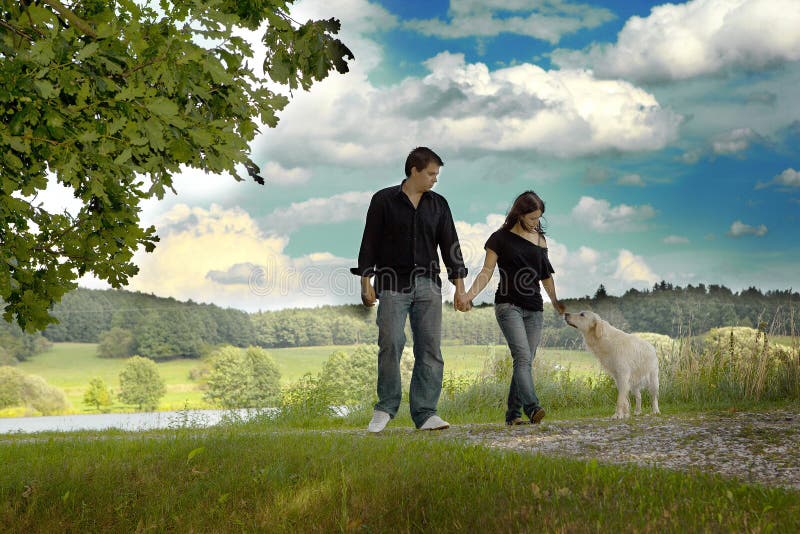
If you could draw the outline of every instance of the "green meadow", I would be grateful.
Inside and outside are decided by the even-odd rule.
[[[113,391],[118,388],[118,376],[125,363],[125,359],[106,359],[97,357],[97,344],[81,343],[55,343],[51,349],[19,364],[18,369],[24,373],[41,376],[50,384],[63,390],[71,403],[74,413],[91,412],[83,403],[83,395],[91,378],[100,376]],[[159,410],[199,409],[211,407],[204,400],[200,383],[190,377],[191,372],[203,364],[202,360],[192,359],[177,359],[157,364],[160,374],[166,383],[167,391],[159,406]],[[305,374],[319,372],[324,363],[334,351],[351,351],[356,345],[346,346],[326,346],[274,349],[267,350],[281,372],[281,383],[287,385],[295,382]],[[495,353],[501,354],[508,349],[504,346],[455,345],[442,347],[446,373],[476,375],[483,370],[487,357]],[[599,365],[592,355],[584,351],[541,348],[537,357],[543,361],[565,368],[569,367],[575,375],[590,375],[599,372]],[[111,411],[126,411],[132,408],[116,403]],[[0,415],[21,415],[16,413],[0,413]]]

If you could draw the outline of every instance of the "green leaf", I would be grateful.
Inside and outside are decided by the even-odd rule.
[[[121,165],[128,161],[132,156],[132,152],[130,148],[126,148],[118,157],[114,159],[114,163],[117,165]]]
[[[172,117],[178,115],[178,107],[176,103],[163,97],[160,97],[148,100],[145,104],[148,109],[157,115],[164,117]]]
[[[25,153],[30,153],[30,147],[29,143],[22,141],[20,137],[10,136],[5,139],[11,147],[13,149],[18,152]]]
[[[196,144],[201,147],[208,147],[214,144],[214,137],[211,133],[206,130],[198,129],[193,129],[189,131],[189,135]]]
[[[51,82],[47,80],[37,80],[33,82],[38,94],[43,98],[48,99],[57,94],[57,90],[53,86]]]
[[[96,41],[92,41],[81,49],[75,57],[76,61],[82,61],[96,54],[99,48],[100,43]]]
[[[107,23],[102,23],[97,26],[96,31],[97,39],[102,39],[112,37],[116,35],[116,29],[111,24]]]
[[[30,17],[31,22],[35,25],[45,22],[57,23],[58,21],[57,17],[52,11],[34,4],[28,6],[27,12]]]

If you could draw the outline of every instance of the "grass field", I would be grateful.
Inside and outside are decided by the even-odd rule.
[[[118,389],[118,376],[126,360],[104,359],[96,357],[96,344],[76,343],[55,343],[52,349],[18,365],[18,369],[27,374],[39,375],[52,385],[64,390],[76,413],[90,412],[82,401],[84,392],[91,378],[100,377],[113,389]],[[158,363],[158,368],[167,385],[167,394],[162,398],[159,409],[166,410],[209,407],[203,400],[203,393],[198,383],[190,379],[190,371],[202,364],[199,360],[182,359]],[[323,346],[267,350],[281,371],[281,383],[286,384],[294,382],[307,373],[317,373],[330,355],[337,350],[351,351],[355,346]],[[445,371],[457,374],[478,373],[482,370],[486,359],[492,350],[500,354],[508,349],[504,346],[493,347],[470,345],[442,347]],[[600,371],[596,358],[586,352],[555,349],[540,349],[538,358],[565,367],[569,366],[575,374],[591,374]],[[130,408],[123,405],[114,405],[112,411],[122,411]]]

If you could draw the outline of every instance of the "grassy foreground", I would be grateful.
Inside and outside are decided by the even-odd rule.
[[[657,469],[613,466],[493,450],[438,439],[437,435],[398,428],[374,437],[362,431],[316,432],[282,429],[273,425],[247,424],[205,430],[187,429],[132,435],[113,432],[89,435],[59,435],[34,440],[21,436],[0,440],[0,531],[7,532],[426,532],[464,531],[469,532],[796,532],[800,527],[800,493],[748,485],[709,475],[691,475]]]

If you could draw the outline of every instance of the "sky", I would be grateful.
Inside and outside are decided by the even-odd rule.
[[[449,201],[469,271],[467,286],[482,266],[486,238],[499,227],[516,195],[534,189],[546,201],[545,225],[559,298],[591,297],[602,283],[610,295],[620,295],[631,288],[646,289],[663,280],[676,285],[721,284],[737,291],[753,286],[763,290],[800,288],[800,240],[797,236],[800,210],[800,2],[796,0],[695,0],[670,4],[631,0],[580,2],[560,0],[300,0],[290,10],[294,20],[337,17],[343,23],[340,38],[356,54],[347,75],[335,74],[305,92],[296,90],[276,129],[265,128],[251,144],[252,156],[268,180],[265,186],[190,170],[175,178],[176,195],[144,203],[143,220],[156,226],[161,239],[156,251],[135,256],[141,270],[128,289],[252,311],[360,302],[358,278],[348,272],[355,265],[368,204],[374,191],[401,183],[406,155],[416,146],[430,146],[445,160],[435,190]],[[491,301],[497,284],[493,281],[476,301]],[[88,276],[80,281],[84,287],[106,287]]]

